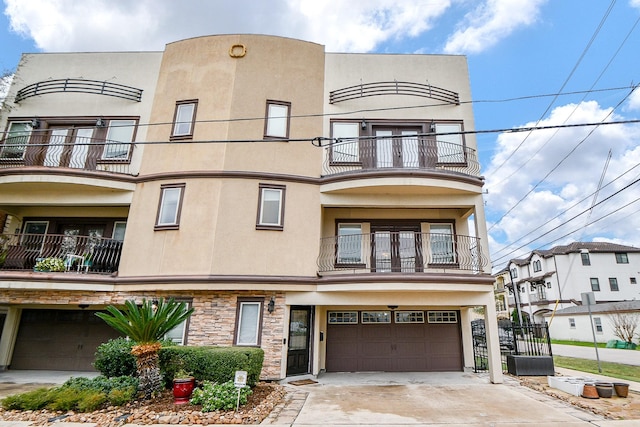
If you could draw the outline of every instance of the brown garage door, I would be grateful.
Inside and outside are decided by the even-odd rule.
[[[22,313],[10,369],[61,370],[94,371],[93,363],[97,346],[109,339],[119,337],[118,333],[95,315],[95,311],[87,310],[38,310],[24,309]]]
[[[329,323],[327,327],[327,346],[326,369],[329,372],[377,371],[400,372],[459,371],[463,370],[461,336],[458,311],[405,311],[396,313],[383,311],[371,312],[329,312]]]

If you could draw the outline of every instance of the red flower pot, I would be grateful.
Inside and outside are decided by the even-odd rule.
[[[174,404],[179,405],[183,404],[188,403],[194,389],[195,385],[195,378],[191,377],[192,378],[173,379],[173,386]]]

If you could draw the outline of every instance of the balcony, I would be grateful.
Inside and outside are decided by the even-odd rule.
[[[323,170],[323,176],[359,173],[367,171],[403,170],[412,171],[443,171],[479,177],[480,169],[476,151],[463,145],[441,141],[431,137],[415,136],[411,137],[403,136],[394,138],[350,139],[340,139],[325,148]]]
[[[94,236],[26,234],[0,235],[0,270],[33,270],[38,261],[47,258],[57,258],[62,262],[66,271],[101,274],[109,274],[118,270],[122,247],[122,241]]]
[[[320,252],[317,263],[319,273],[337,272],[344,273],[420,273],[451,271],[467,271],[475,274],[482,273],[488,261],[483,255],[478,238],[470,236],[399,231],[400,232],[378,232],[367,234],[354,234],[322,238],[320,242]]]
[[[28,136],[16,136],[5,139],[0,146],[0,169],[33,167],[64,168],[132,175],[136,174],[131,169],[130,160],[135,144],[127,143],[77,136],[69,143],[66,138],[53,138],[49,141],[44,143],[35,143],[33,142],[43,138],[33,137]]]

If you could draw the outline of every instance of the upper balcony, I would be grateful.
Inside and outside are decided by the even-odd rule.
[[[437,139],[433,136],[411,135],[413,136],[358,138],[360,139],[337,139],[325,148],[323,168],[323,176],[349,175],[376,172],[392,171],[396,173],[427,172],[440,172],[477,177],[481,173],[476,151],[463,145],[444,141]]]

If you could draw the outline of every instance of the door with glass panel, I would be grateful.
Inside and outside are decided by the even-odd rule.
[[[374,127],[373,131],[375,137],[375,150],[372,150],[375,158],[374,164],[376,168],[417,168],[421,166],[421,142],[418,134],[422,132],[421,127]]]
[[[423,266],[420,224],[376,225],[372,224],[371,237],[371,267],[373,272],[411,272],[422,271]]]
[[[312,308],[307,306],[292,306],[290,316],[287,358],[287,375],[305,374],[310,372],[310,339],[312,312]]]
[[[67,167],[84,169],[86,164],[93,133],[93,128],[76,128],[64,126],[66,127],[51,127],[48,139],[48,145],[44,160],[44,166],[59,167]]]

